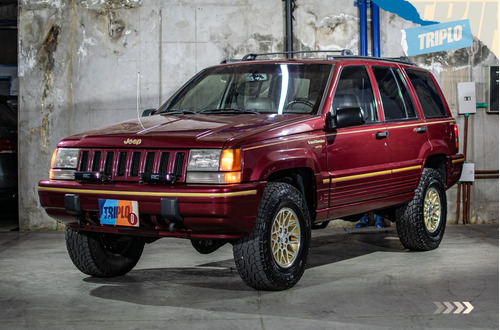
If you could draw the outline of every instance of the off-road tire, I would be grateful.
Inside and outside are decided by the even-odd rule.
[[[112,277],[124,275],[133,269],[142,255],[144,244],[139,238],[125,235],[106,234],[81,231],[68,227],[66,229],[66,243],[68,252],[71,259],[75,266],[83,273],[96,277]]]
[[[307,205],[301,193],[289,183],[268,183],[259,206],[255,226],[250,235],[234,243],[233,252],[236,267],[243,281],[248,285],[258,290],[283,290],[293,287],[300,279],[305,269],[309,251],[311,235],[311,223]]]
[[[422,174],[421,180],[412,201],[406,205],[397,209],[397,216],[396,225],[399,238],[404,247],[412,250],[425,251],[436,249],[441,243],[445,230],[447,218],[447,207],[446,194],[443,185],[443,179],[435,169],[425,168]]]

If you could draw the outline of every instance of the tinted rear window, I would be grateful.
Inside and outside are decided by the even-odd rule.
[[[444,105],[437,88],[434,83],[430,75],[430,73],[422,71],[407,69],[405,70],[416,92],[418,99],[419,100],[426,118],[445,117],[447,114]]]
[[[389,67],[373,67],[373,71],[376,78],[382,100],[382,103],[386,120],[402,120],[415,118],[417,117],[411,101],[411,98],[401,77],[398,69]]]
[[[16,128],[17,126],[17,114],[14,108],[2,100],[0,104],[0,126],[5,127],[9,127]]]

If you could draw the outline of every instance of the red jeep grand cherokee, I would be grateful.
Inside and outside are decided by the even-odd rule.
[[[157,110],[146,110],[141,118],[72,136],[61,141],[53,154],[49,178],[39,183],[40,202],[50,216],[66,224],[67,251],[76,267],[86,274],[101,277],[119,276],[129,272],[140,258],[144,245],[162,237],[188,238],[200,253],[211,253],[227,242],[232,244],[236,266],[243,281],[255,289],[280,290],[289,288],[296,284],[304,272],[309,251],[312,228],[324,228],[332,218],[359,219],[364,212],[373,211],[396,223],[401,242],[407,249],[430,250],[438,247],[444,235],[447,213],[446,190],[458,181],[464,159],[458,152],[457,127],[441,91],[430,73],[406,61],[352,56],[346,51],[320,59],[263,59],[280,53],[247,55],[240,61],[231,61],[203,70],[190,80]]]

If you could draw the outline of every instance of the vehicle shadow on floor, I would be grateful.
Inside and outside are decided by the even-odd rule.
[[[245,285],[239,276],[232,259],[227,259],[191,267],[173,268],[154,268],[133,270],[125,276],[107,279],[88,277],[83,281],[100,285],[91,291],[90,295],[105,299],[124,301],[145,305],[199,308],[213,310],[219,307],[223,310],[232,306],[227,302],[238,300],[238,310],[248,308],[240,306],[242,300],[255,299],[256,295],[279,294],[279,292],[259,292]],[[324,233],[313,236],[308,263],[308,269],[334,264],[342,261],[367,255],[376,252],[400,253],[405,251],[393,231],[383,231],[352,234],[337,231],[333,234]],[[311,281],[307,281],[307,269],[302,279],[292,290],[314,286],[338,280],[329,276]]]
[[[347,228],[343,233],[337,229],[331,234],[324,234],[320,232],[315,236],[314,231],[308,262],[308,269],[335,263],[377,252],[403,252],[408,251],[401,245],[395,228],[377,229],[370,227],[361,229]]]

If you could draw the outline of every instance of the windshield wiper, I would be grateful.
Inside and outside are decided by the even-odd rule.
[[[179,114],[197,114],[197,112],[193,110],[185,109],[169,109],[159,113],[162,115]]]
[[[207,109],[200,111],[200,114],[204,113],[221,114],[235,114],[233,113],[240,114],[259,114],[259,112],[255,110],[249,109],[229,108],[225,108],[221,109]]]

